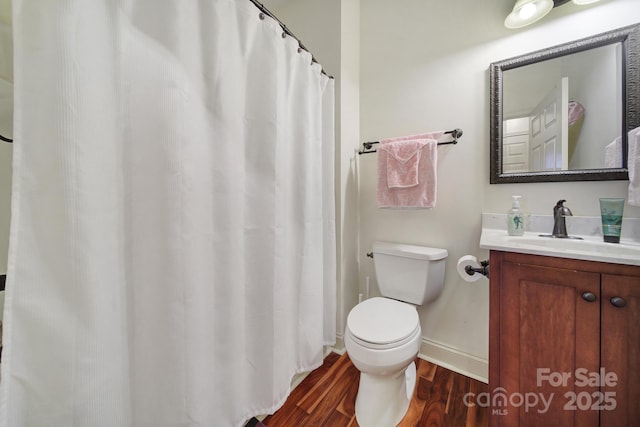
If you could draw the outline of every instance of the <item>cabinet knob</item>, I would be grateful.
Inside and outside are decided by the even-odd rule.
[[[597,300],[596,295],[590,292],[585,292],[581,295],[584,300],[588,302],[593,302]]]
[[[615,306],[616,307],[621,308],[625,306],[626,305],[626,301],[623,298],[619,297],[612,297],[610,300],[611,304]]]

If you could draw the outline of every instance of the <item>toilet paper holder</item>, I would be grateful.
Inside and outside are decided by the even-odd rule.
[[[481,267],[474,267],[470,265],[465,266],[465,271],[469,276],[473,276],[475,273],[479,273],[483,275],[488,278],[489,278],[490,273],[489,262],[490,261],[486,260],[480,262]]]

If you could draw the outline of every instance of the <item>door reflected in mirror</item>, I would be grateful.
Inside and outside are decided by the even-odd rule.
[[[503,173],[612,168],[621,168],[623,159],[620,140],[622,116],[621,106],[622,92],[622,77],[621,43],[614,44],[513,69],[504,72],[503,81],[504,94],[503,99]]]

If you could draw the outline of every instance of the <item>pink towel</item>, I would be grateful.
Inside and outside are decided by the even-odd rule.
[[[378,208],[415,208],[430,209],[435,207],[437,192],[437,177],[436,173],[437,161],[437,140],[443,135],[443,131],[431,133],[381,140],[378,152],[378,171],[377,196]],[[394,165],[394,159],[389,163],[389,151],[385,145],[400,141],[418,141],[417,145],[412,143],[406,147],[421,145],[419,152],[419,160],[416,165],[417,177],[417,183],[412,186],[397,186],[397,184],[411,182],[413,177],[399,176],[393,172],[389,175],[388,170],[389,165]],[[395,162],[396,166],[405,164],[401,162]],[[410,153],[410,148],[406,148],[406,152]],[[395,148],[390,149],[395,153]],[[413,168],[409,168],[410,174]],[[408,158],[415,160],[412,156]],[[402,159],[406,157],[398,156]]]
[[[388,142],[380,145],[380,150],[386,151],[387,155],[386,174],[387,172],[387,184],[388,188],[404,188],[416,186],[419,182],[418,173],[422,150],[425,145],[434,140],[425,140],[405,140]]]
[[[579,102],[573,101],[568,103],[568,112],[569,126],[574,124],[583,116],[585,111],[583,106]]]
[[[628,132],[628,157],[627,166],[629,179],[628,196],[627,204],[634,206],[640,206],[640,126]]]

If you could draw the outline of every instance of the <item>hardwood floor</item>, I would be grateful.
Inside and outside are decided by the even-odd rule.
[[[282,408],[262,421],[268,427],[318,426],[337,427],[358,427],[355,417],[355,400],[359,383],[359,373],[349,359],[346,353],[341,356],[332,352],[326,357],[323,365],[309,374],[293,391]],[[487,385],[421,359],[416,359],[418,377],[415,391],[408,411],[398,427],[459,427],[488,427],[488,408],[476,406],[468,407],[463,403],[463,397],[468,391],[476,394],[489,391]]]

